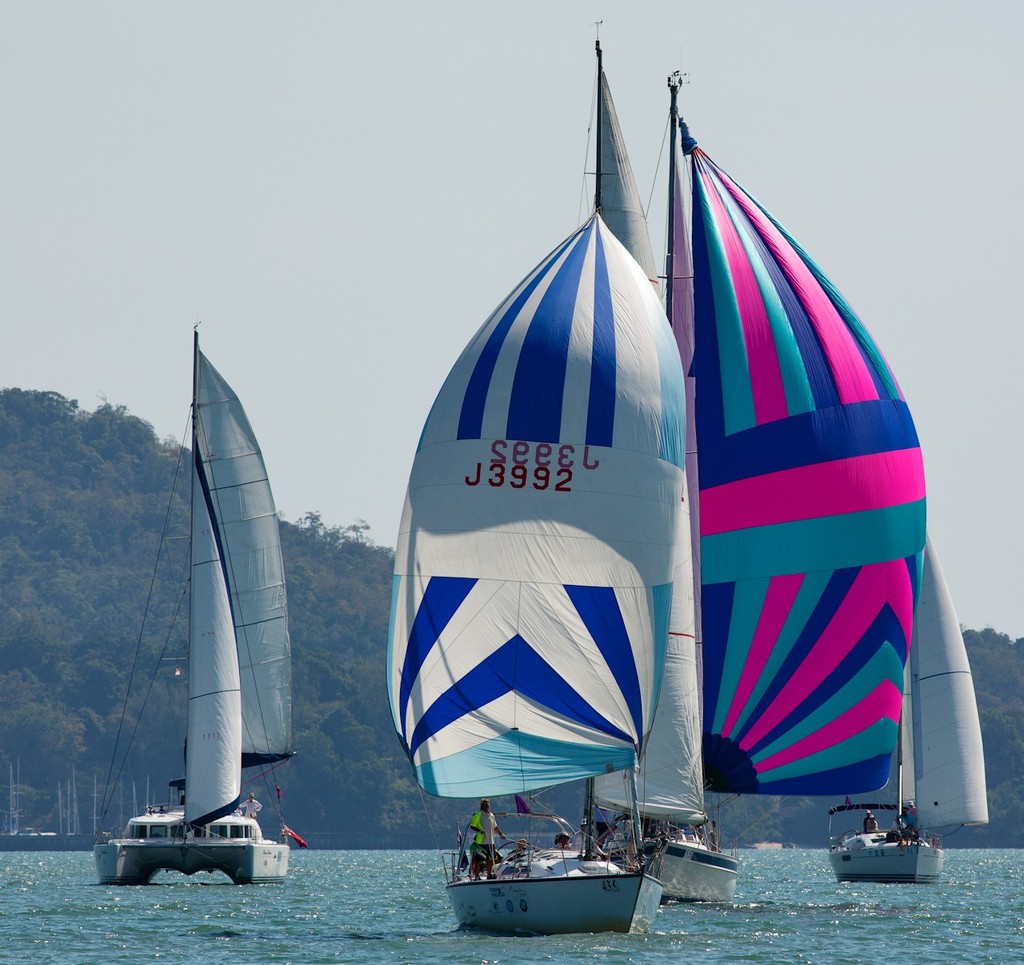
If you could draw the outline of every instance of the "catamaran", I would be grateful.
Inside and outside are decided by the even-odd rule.
[[[188,874],[219,871],[236,883],[280,882],[287,874],[291,831],[283,827],[280,839],[265,839],[257,818],[239,813],[242,768],[283,761],[291,755],[291,670],[284,574],[277,516],[262,454],[237,395],[199,349],[198,332],[194,339],[189,658],[185,777],[171,782],[172,797],[131,818],[120,837],[99,840],[93,849],[98,877],[103,884],[146,884],[162,869]]]

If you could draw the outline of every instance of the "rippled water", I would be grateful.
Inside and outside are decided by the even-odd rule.
[[[698,954],[706,962],[808,962],[875,963],[891,957],[900,962],[1024,962],[1024,851],[947,850],[944,880],[936,885],[837,884],[823,850],[774,852],[741,852],[741,879],[734,904],[662,907],[652,934],[508,938],[457,930],[444,892],[440,858],[433,852],[292,852],[289,879],[282,885],[236,887],[217,877],[205,880],[165,876],[149,887],[118,888],[96,885],[91,853],[0,853],[0,961],[88,963],[137,962],[312,963],[340,962],[477,963],[601,962],[678,963]]]

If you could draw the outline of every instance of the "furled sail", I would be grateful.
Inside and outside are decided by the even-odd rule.
[[[457,360],[428,416],[413,466],[397,546],[389,647],[389,691],[393,720],[422,788],[444,797],[512,793],[633,767],[650,726],[659,686],[671,604],[675,533],[682,489],[683,431],[682,375],[663,312],[649,280],[596,215],[550,254],[500,305]]]
[[[985,770],[981,732],[971,671],[960,627],[937,554],[929,538],[926,549],[919,604],[915,620],[908,672],[908,694],[904,702],[903,757],[903,799],[916,801],[918,826],[937,830],[967,824],[986,824],[988,820]]]
[[[692,373],[696,387],[696,446],[699,477],[700,611],[703,645],[704,759],[708,786],[721,791],[790,794],[845,793],[884,786],[897,736],[902,687],[925,537],[925,491],[922,459],[914,424],[892,372],[856,315],[814,262],[772,217],[691,141],[694,320]]]
[[[197,443],[209,489],[211,511],[226,571],[237,644],[243,719],[242,750],[243,767],[285,759],[291,754],[291,667],[285,581],[277,514],[262,453],[243,408],[233,390],[200,351],[197,393]]]

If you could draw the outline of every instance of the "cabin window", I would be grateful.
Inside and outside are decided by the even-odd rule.
[[[211,825],[210,830],[211,836],[222,837],[228,837],[229,829],[223,825]]]
[[[230,831],[231,829],[231,838],[240,838],[245,836],[245,827],[238,825],[232,825]]]
[[[134,838],[143,839],[147,836],[147,827],[144,825],[135,825],[133,824],[129,826],[128,837]]]
[[[151,826],[149,837],[154,838],[167,838],[167,826],[160,826]]]

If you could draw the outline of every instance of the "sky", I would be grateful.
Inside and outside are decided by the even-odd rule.
[[[417,438],[434,397],[465,344],[510,289],[589,214],[595,31],[599,28],[606,70],[657,250],[664,247],[666,75],[686,71],[681,108],[702,148],[776,216],[836,283],[882,348],[912,409],[925,456],[930,530],[963,624],[1024,637],[1020,417],[1022,332],[1015,293],[1018,227],[1024,220],[1019,38],[1024,35],[1024,5],[1012,0],[863,0],[855,4],[759,0],[514,3],[199,2],[0,0],[0,387],[55,391],[90,411],[107,402],[150,422],[160,438],[183,439],[190,411],[192,330],[198,322],[203,351],[239,394],[262,444],[279,509],[292,522],[313,511],[332,527],[365,521],[374,542],[393,545]]]

